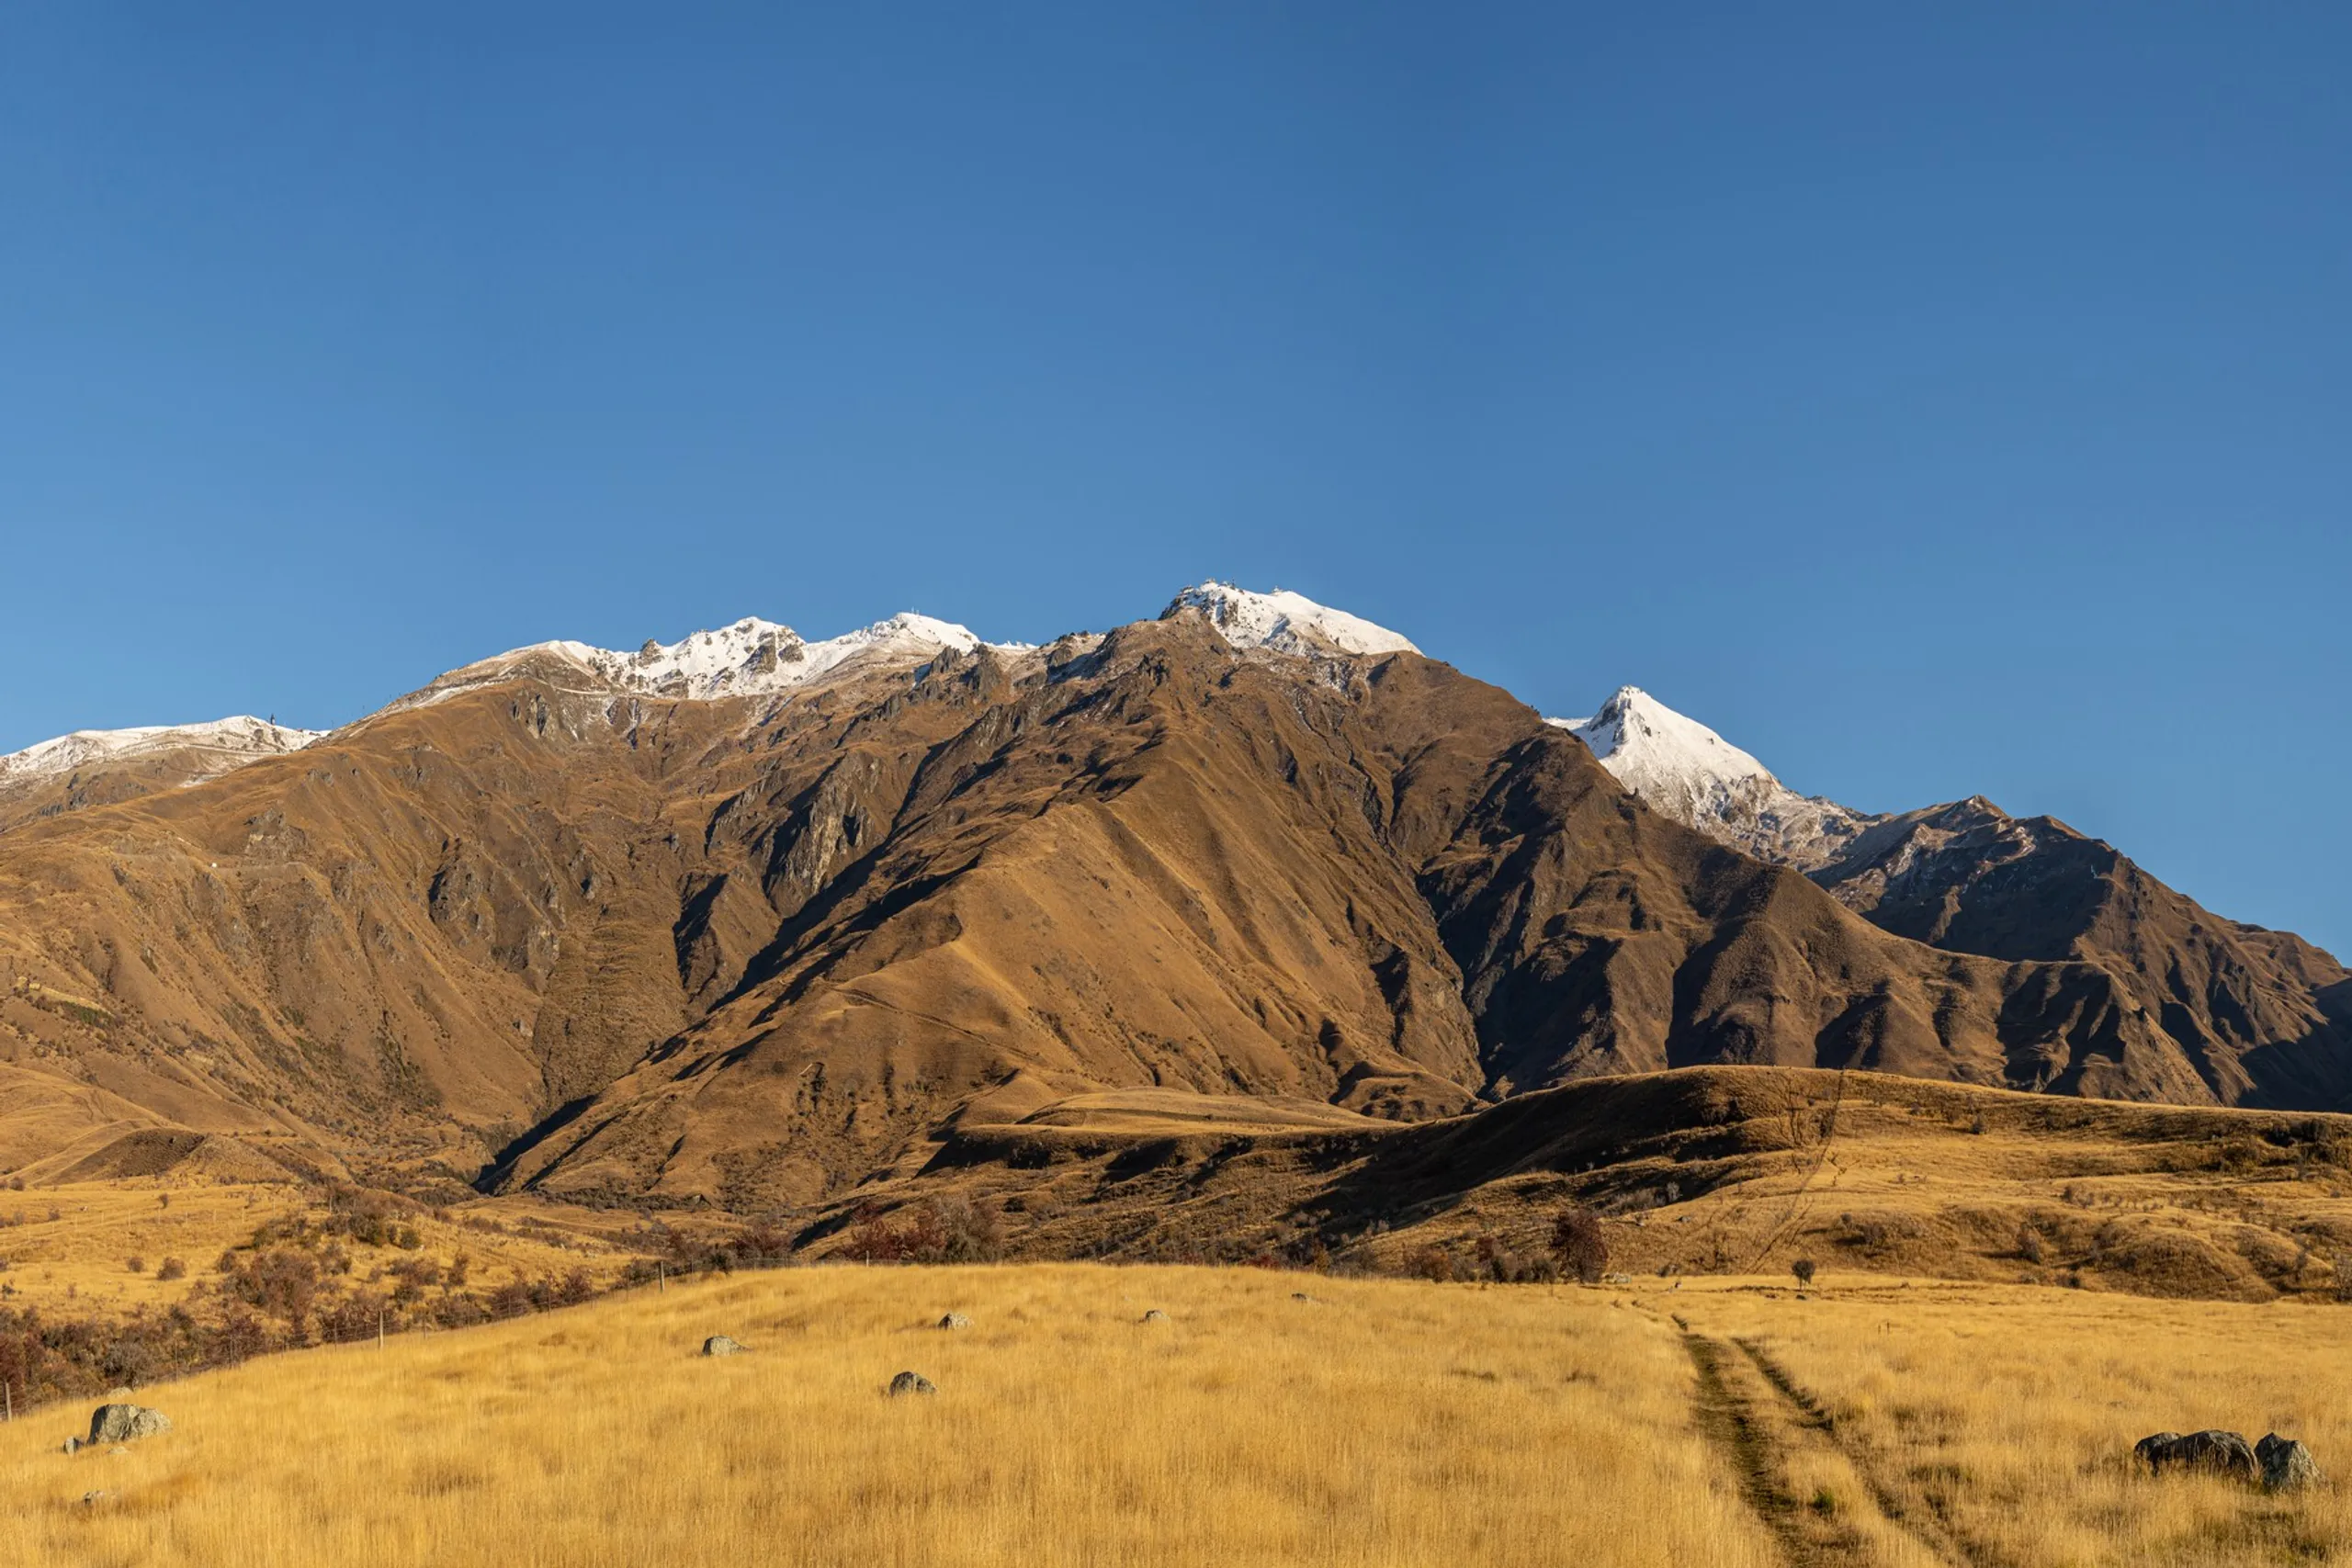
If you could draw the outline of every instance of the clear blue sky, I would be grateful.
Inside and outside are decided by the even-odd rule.
[[[2352,949],[2352,7],[2312,6],[207,6],[57,4],[0,15],[0,750],[69,729],[258,712],[319,727],[345,720],[470,657],[558,635],[626,647],[757,612],[820,637],[910,607],[1026,639],[1146,615],[1204,574],[1293,588],[1377,619],[1556,714],[1636,682],[1760,754],[1795,785],[1883,809],[1981,793],[2109,838],[2217,909]]]

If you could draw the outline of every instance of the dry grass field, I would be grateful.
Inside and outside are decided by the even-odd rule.
[[[2352,1549],[2352,1494],[2341,1487],[2273,1497],[2221,1479],[2147,1476],[2132,1459],[2132,1443],[2153,1431],[2225,1427],[2256,1438],[2271,1430],[2306,1441],[2327,1470],[2352,1480],[2352,1307],[2168,1302],[2059,1290],[1865,1281],[1822,1290],[1699,1288],[1696,1283],[1645,1301],[1688,1325],[1695,1351],[1720,1362],[1724,1393],[1760,1434],[1750,1449],[1766,1517],[1803,1542],[1852,1529],[1892,1541],[1888,1553],[1853,1561],[2199,1568],[2339,1561]]]
[[[965,1564],[1439,1564],[2247,1565],[2336,1560],[2352,1548],[2352,1510],[2336,1489],[2278,1497],[2218,1480],[2143,1475],[2129,1449],[2146,1431],[2217,1425],[2302,1437],[2332,1468],[2352,1463],[2352,1418],[2336,1396],[2352,1374],[2351,1314],[2330,1305],[2164,1302],[2046,1288],[1864,1280],[1804,1292],[1762,1279],[1645,1282],[1638,1290],[1350,1280],[1250,1269],[1023,1264],[969,1268],[811,1268],[702,1279],[483,1327],[278,1355],[145,1392],[176,1428],[113,1452],[60,1453],[86,1408],[51,1406],[0,1430],[0,1561],[68,1565],[782,1563]],[[935,1379],[936,1396],[886,1396],[901,1369]],[[709,1333],[741,1337],[750,1354],[705,1359],[695,1351]],[[932,1327],[949,1310],[970,1314],[967,1330]]]
[[[57,1451],[86,1408],[50,1409],[0,1432],[0,1561],[74,1565],[639,1564],[763,1562],[828,1564],[1574,1563],[1746,1568],[1775,1562],[1770,1541],[1691,1416],[1692,1366],[1671,1325],[1601,1292],[1344,1280],[1261,1271],[1059,1265],[956,1269],[802,1269],[705,1280],[492,1326],[275,1357],[153,1390],[176,1429],[114,1454]],[[886,1398],[889,1378],[910,1368],[936,1380],[935,1397]],[[744,1340],[750,1354],[709,1360],[694,1354],[707,1334]],[[929,1326],[950,1309],[974,1319],[960,1332]]]

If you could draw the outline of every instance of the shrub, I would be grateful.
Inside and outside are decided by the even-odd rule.
[[[331,1342],[348,1342],[372,1337],[378,1334],[385,1303],[382,1298],[362,1292],[353,1292],[340,1298],[321,1312],[318,1329],[322,1338]]]
[[[126,1259],[126,1267],[128,1271],[134,1273],[144,1273],[146,1266],[143,1258],[137,1255],[132,1255]]]
[[[935,1199],[912,1209],[869,1216],[854,1228],[838,1255],[849,1260],[869,1262],[960,1262],[993,1260],[1002,1255],[1004,1235],[1001,1218],[994,1210],[958,1198]]]
[[[175,1257],[166,1257],[158,1268],[155,1277],[159,1281],[176,1280],[186,1276],[187,1269],[184,1260]]]
[[[1571,1205],[1560,1212],[1554,1224],[1550,1247],[1563,1272],[1587,1284],[1596,1282],[1608,1269],[1609,1250],[1605,1231],[1599,1216],[1584,1205]]]
[[[1811,1287],[1816,1273],[1816,1264],[1811,1258],[1800,1257],[1792,1261],[1791,1266],[1792,1271],[1800,1288]]]
[[[1410,1274],[1436,1282],[1448,1282],[1455,1277],[1452,1258],[1442,1247],[1430,1246],[1415,1252],[1407,1261]]]
[[[442,1328],[456,1328],[474,1325],[486,1321],[490,1316],[481,1303],[469,1293],[453,1292],[443,1296],[435,1303],[432,1314],[434,1322]]]
[[[394,1282],[390,1299],[394,1304],[405,1305],[420,1300],[427,1290],[440,1283],[443,1276],[440,1268],[428,1258],[397,1260],[387,1271]]]
[[[2030,1224],[2020,1225],[2018,1239],[2018,1250],[2020,1256],[2028,1261],[2037,1265],[2043,1263],[2045,1259],[2045,1247],[2041,1234]]]
[[[304,1252],[280,1247],[254,1256],[249,1263],[243,1263],[232,1255],[223,1255],[227,1266],[224,1288],[235,1299],[280,1318],[298,1330],[310,1312],[318,1291],[319,1272],[316,1262]]]
[[[532,1310],[530,1288],[518,1279],[501,1285],[492,1291],[483,1304],[491,1317],[500,1319],[517,1317]]]

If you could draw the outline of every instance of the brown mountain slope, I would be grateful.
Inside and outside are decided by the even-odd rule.
[[[708,1194],[736,1204],[805,1201],[855,1174],[918,1160],[942,1111],[992,1117],[1048,1102],[1083,1082],[1305,1095],[1396,1116],[1452,1109],[1470,1095],[1690,1061],[1838,1062],[1999,1083],[2016,1076],[2109,1091],[2205,1099],[2202,1085],[2095,969],[1997,964],[1935,953],[1860,923],[1803,878],[1729,853],[1625,798],[1583,750],[1503,694],[1412,655],[1335,663],[1305,682],[1295,660],[1236,654],[1196,624],[1180,621],[1126,627],[1053,676],[1014,683],[925,765],[879,845],[793,917],[731,999],[522,1155],[502,1179],[574,1194]]]
[[[2109,973],[2178,1047],[2216,1097],[2231,1104],[2336,1105],[2352,1087],[2344,1075],[2352,1055],[2352,1031],[2323,1003],[2322,994],[2347,978],[2341,964],[2301,939],[2220,919],[2165,885],[2109,846],[2050,818],[2013,818],[1980,797],[1888,818],[1865,830],[1836,863],[1812,874],[1846,904],[1887,930],[1951,950],[2007,959],[2077,960]]]
[[[1152,1089],[1307,1100],[1387,1118],[1420,1118],[1570,1078],[1704,1062],[1838,1065],[2145,1099],[2211,1100],[2218,1089],[2108,967],[1943,953],[1874,928],[1805,878],[1726,851],[1628,798],[1581,746],[1505,694],[1418,655],[1241,652],[1191,611],[1039,650],[912,653],[893,642],[781,694],[689,699],[628,690],[557,651],[490,661],[312,746],[209,781],[0,832],[0,961],[12,983],[0,1051],[14,1070],[102,1089],[132,1123],[220,1134],[384,1179],[469,1179],[503,1146],[494,1182],[595,1199],[799,1203],[926,1160],[956,1120],[1005,1121],[1089,1092]],[[2254,1091],[2305,1103],[2335,1092],[2332,1079],[2245,1057]]]

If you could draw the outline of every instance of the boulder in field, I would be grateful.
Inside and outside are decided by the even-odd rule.
[[[91,1446],[123,1442],[167,1432],[172,1428],[170,1419],[159,1411],[128,1403],[111,1403],[99,1406],[93,1414],[86,1443]]]
[[[968,1328],[971,1325],[971,1319],[967,1315],[959,1313],[950,1312],[938,1320],[936,1327],[942,1330],[956,1330]]]
[[[2272,1492],[2300,1491],[2319,1484],[2325,1479],[2305,1444],[2270,1432],[2256,1443],[2255,1452],[2262,1472],[2263,1485]]]
[[[933,1394],[937,1392],[935,1384],[929,1379],[912,1371],[902,1371],[892,1379],[888,1391],[891,1396],[916,1394]]]
[[[744,1352],[747,1348],[729,1337],[720,1335],[710,1337],[706,1339],[700,1353],[706,1357],[731,1355]]]
[[[2252,1446],[2238,1433],[2215,1428],[2183,1435],[2165,1432],[2151,1435],[2135,1445],[2134,1453],[2158,1473],[2176,1469],[2233,1476],[2249,1483],[2259,1481],[2262,1472]]]
[[[1160,1309],[1153,1308],[1147,1311],[1140,1321],[1146,1324],[1163,1323],[1170,1321],[1167,1314]]]

